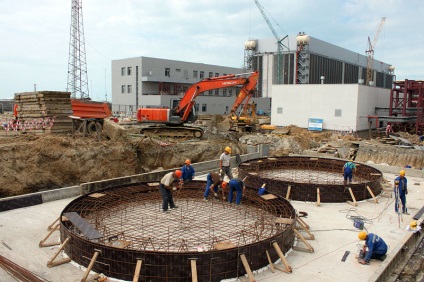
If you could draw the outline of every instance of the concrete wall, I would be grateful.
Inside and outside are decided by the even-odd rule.
[[[281,126],[295,125],[304,128],[308,128],[308,118],[318,118],[323,119],[323,129],[329,130],[348,131],[359,131],[368,129],[368,115],[375,115],[375,107],[388,107],[389,101],[390,90],[381,88],[369,87],[357,84],[324,84],[320,85],[273,85],[273,92],[271,120],[272,125]],[[340,112],[342,116],[336,116],[336,110]],[[279,114],[279,108],[283,110]],[[375,128],[375,122],[371,125]]]

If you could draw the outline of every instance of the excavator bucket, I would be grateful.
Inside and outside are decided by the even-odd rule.
[[[217,122],[216,128],[220,131],[229,131],[232,126],[232,121],[230,117],[226,116],[222,122],[218,123]]]

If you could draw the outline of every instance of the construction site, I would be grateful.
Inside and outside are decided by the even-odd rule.
[[[14,100],[1,102],[0,153],[0,281],[161,281],[165,282],[206,281],[424,281],[424,135],[424,84],[419,80],[395,81],[394,66],[374,59],[374,49],[386,19],[382,18],[364,56],[301,33],[281,38],[274,29],[259,1],[253,1],[274,36],[271,41],[263,39],[249,39],[245,44],[244,65],[241,69],[146,57],[112,60],[112,103],[91,100],[89,95],[81,0],[72,0],[67,91],[35,91],[14,93]],[[384,240],[387,247],[384,254],[375,257],[367,236]],[[193,179],[183,181],[179,175],[187,163],[195,171]],[[208,197],[213,172],[219,175],[219,188]],[[229,159],[229,169],[234,178],[222,173],[224,157]],[[170,194],[174,198],[168,211],[164,206]],[[354,167],[349,180],[345,170],[348,164]],[[174,178],[169,187],[165,183],[170,174]],[[236,179],[242,187],[237,189],[232,179]],[[237,199],[232,203],[234,189]]]

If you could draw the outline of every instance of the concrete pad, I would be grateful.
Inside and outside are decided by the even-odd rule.
[[[422,206],[424,202],[424,182],[422,178],[408,177],[408,186],[407,205],[410,215],[403,215],[399,228],[398,217],[394,210],[394,198],[378,197],[378,204],[371,201],[358,202],[356,207],[346,203],[330,204],[323,203],[319,206],[313,203],[291,201],[296,210],[308,213],[307,218],[302,218],[310,227],[310,231],[316,239],[307,241],[314,249],[314,253],[309,253],[291,250],[286,258],[293,271],[290,275],[277,270],[273,274],[269,268],[253,272],[256,281],[282,281],[286,279],[292,281],[375,281],[378,276],[388,265],[412,233],[406,230],[413,216]],[[8,259],[32,272],[37,274],[50,281],[80,281],[85,270],[70,263],[51,268],[47,268],[47,263],[57,252],[59,246],[39,248],[39,243],[48,234],[47,227],[54,222],[67,204],[75,198],[71,198],[44,203],[36,206],[0,212],[0,254]],[[369,265],[360,265],[355,257],[363,243],[357,239],[358,232],[349,216],[359,216],[364,217],[366,230],[382,237],[389,246],[387,259],[383,262],[372,260]],[[5,282],[16,281],[0,268],[0,280]],[[59,232],[55,231],[48,242],[59,241]],[[384,174],[389,183],[393,183],[396,174]],[[350,252],[345,262],[341,261],[346,251]],[[303,247],[303,243],[298,240],[298,246]],[[299,232],[306,236],[306,232]],[[64,258],[60,254],[58,259]],[[282,267],[281,261],[278,265]]]

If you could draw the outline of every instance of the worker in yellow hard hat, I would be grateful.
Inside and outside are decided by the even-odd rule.
[[[190,159],[186,159],[185,161],[185,165],[181,168],[182,173],[182,177],[181,178],[183,181],[184,182],[192,181],[195,174],[195,171],[191,163]]]
[[[402,170],[399,173],[399,175],[394,181],[395,205],[395,209],[396,213],[400,212],[399,206],[401,202],[402,205],[402,213],[407,214],[409,214],[406,205],[406,195],[408,194],[407,183],[407,179],[405,176],[405,172],[406,171]]]
[[[364,264],[369,264],[370,259],[377,259],[383,261],[386,257],[387,249],[388,249],[387,245],[382,238],[375,234],[371,233],[367,234],[366,230],[358,233],[358,240],[365,240],[365,243],[361,251],[358,259],[359,263]],[[367,250],[368,247],[368,252]]]
[[[221,178],[224,178],[226,174],[228,176],[230,180],[233,178],[231,170],[230,162],[231,158],[230,153],[231,155],[231,149],[230,147],[226,147],[220,157],[220,172]]]

